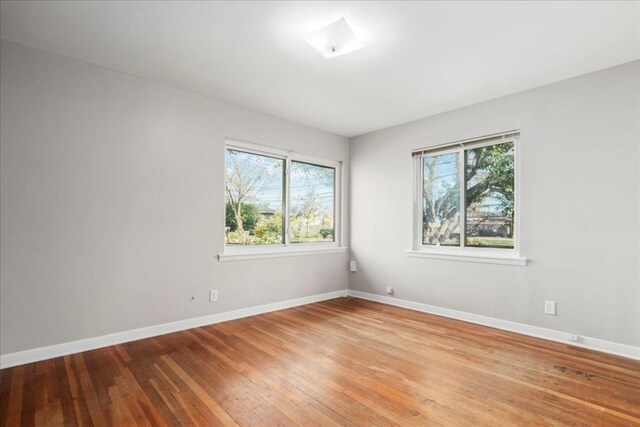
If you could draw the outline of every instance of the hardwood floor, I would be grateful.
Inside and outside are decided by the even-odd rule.
[[[502,426],[558,425],[605,426],[640,425],[640,362],[353,298],[342,298],[77,354],[0,371],[0,421],[6,426],[53,425],[153,425],[427,425],[431,426],[480,425]]]

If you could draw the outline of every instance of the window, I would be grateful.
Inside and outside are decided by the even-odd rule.
[[[465,229],[465,245],[471,247],[514,248],[514,232],[515,220],[514,216],[515,154],[514,142],[510,141],[477,148],[471,148],[464,151],[465,165]]]
[[[416,169],[416,233],[413,254],[417,251],[453,255],[474,256],[519,257],[517,246],[518,207],[516,203],[516,147],[518,132],[508,133],[421,150],[413,153]]]
[[[291,184],[290,211],[289,215],[290,221],[290,233],[291,241],[295,243],[305,242],[334,241],[335,235],[335,168],[296,161],[291,161]]]
[[[225,248],[262,248],[266,250],[276,250],[300,247],[337,246],[339,229],[338,212],[340,162],[317,159],[258,145],[228,140],[226,145],[225,172]]]
[[[285,185],[284,180],[285,160],[273,157],[241,151],[233,148],[227,148],[225,187],[226,196],[225,217],[226,243],[238,245],[262,245],[281,244],[285,243],[284,233],[285,227],[283,214],[285,205]]]

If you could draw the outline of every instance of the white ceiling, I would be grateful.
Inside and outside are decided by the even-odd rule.
[[[71,2],[2,2],[0,12],[2,38],[163,83],[345,136],[353,136],[612,66],[640,58],[640,2],[218,2]],[[330,60],[324,59],[304,41],[303,34],[335,21],[343,16],[368,46],[356,52]]]

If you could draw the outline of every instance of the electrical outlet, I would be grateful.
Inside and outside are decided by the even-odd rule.
[[[386,287],[386,293],[390,295],[394,293],[394,289],[391,287]]]
[[[209,299],[210,302],[214,302],[218,300],[218,290],[216,289],[214,290],[210,290]]]
[[[544,309],[544,313],[550,315],[556,315],[556,302],[554,301],[546,300],[545,302]]]
[[[356,262],[355,260],[351,260],[349,265],[350,267],[350,272],[356,272],[357,270],[356,266]]]

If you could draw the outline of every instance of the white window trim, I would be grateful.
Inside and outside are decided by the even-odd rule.
[[[494,135],[446,144],[434,147],[433,154],[460,153],[460,186],[465,185],[464,176],[464,157],[465,147],[470,145],[474,148],[510,142],[514,142],[514,201],[515,205],[514,220],[515,224],[514,235],[514,249],[464,247],[465,231],[464,206],[464,191],[461,191],[461,217],[460,225],[461,245],[456,247],[426,245],[422,244],[422,225],[423,169],[422,164],[424,156],[429,156],[429,148],[422,150],[422,154],[414,156],[414,196],[413,203],[414,219],[413,242],[412,249],[405,252],[407,256],[412,257],[456,261],[484,263],[520,266],[526,266],[527,258],[520,255],[521,206],[520,197],[520,151],[519,130]],[[514,134],[514,136],[505,137],[498,142],[498,137]],[[485,139],[491,139],[486,142],[477,142]]]
[[[237,251],[227,252],[218,255],[218,260],[222,262],[233,261],[237,261],[257,259],[286,257],[295,256],[314,255],[338,253],[344,253],[347,251],[347,247],[339,247],[335,246],[319,248],[315,247],[311,248],[307,244],[306,247],[301,247],[287,248],[283,246],[275,247],[271,247],[267,250],[255,251]]]
[[[224,252],[218,255],[218,261],[232,261],[289,256],[307,255],[329,253],[345,252],[347,248],[342,246],[342,162],[309,156],[292,151],[275,148],[268,146],[227,137],[225,143],[224,170],[226,170],[226,153],[229,148],[253,154],[262,155],[282,159],[285,163],[285,208],[283,214],[285,225],[285,243],[276,245],[224,245]],[[291,242],[289,230],[290,224],[290,176],[291,164],[294,161],[335,168],[334,195],[334,242]],[[223,206],[226,206],[226,194],[223,193]]]
[[[472,253],[471,249],[480,249],[478,248],[465,248],[462,250],[458,250],[454,253],[447,253],[447,251],[439,249],[439,250],[424,249],[418,250],[407,250],[405,254],[409,257],[424,258],[442,260],[470,262],[507,265],[520,266],[526,266],[527,258],[518,256],[512,254],[508,255]]]

